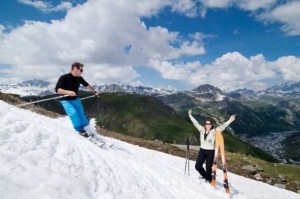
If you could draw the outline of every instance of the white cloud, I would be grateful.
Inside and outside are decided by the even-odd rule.
[[[0,24],[0,64],[5,64],[11,66],[1,70],[2,76],[1,80],[20,81],[36,78],[55,82],[60,75],[69,71],[72,62],[79,61],[85,63],[85,70],[83,75],[91,83],[135,82],[138,75],[134,67],[139,66],[147,66],[160,72],[163,78],[182,81],[195,86],[208,83],[215,85],[223,89],[234,89],[240,87],[247,87],[257,90],[266,87],[265,80],[281,77],[289,81],[299,81],[300,74],[299,69],[299,58],[291,56],[279,58],[275,61],[267,61],[261,54],[248,58],[237,52],[228,53],[218,58],[210,64],[203,65],[198,61],[183,63],[182,56],[186,57],[205,54],[203,39],[215,37],[211,35],[205,35],[199,32],[188,35],[188,38],[183,38],[179,32],[172,32],[164,27],[148,27],[141,21],[141,17],[149,17],[155,15],[166,6],[173,6],[173,11],[179,12],[180,1],[142,0],[132,0],[130,4],[121,1],[99,0],[91,0],[86,3],[70,9],[64,19],[54,20],[50,23],[31,21],[26,21],[24,25],[7,32],[4,26]],[[223,7],[232,5],[233,1],[206,1],[207,5]],[[182,1],[182,10],[187,15],[194,12],[190,9],[191,1]],[[267,1],[261,1],[261,5],[267,5]]]
[[[281,72],[284,79],[284,80],[289,81],[294,81],[292,82],[300,81],[300,58],[299,58],[292,56],[285,56],[287,57],[282,57],[280,58],[276,61],[273,63],[277,66]]]
[[[139,76],[132,66],[114,67],[110,65],[102,64],[100,65],[92,63],[87,63],[84,69],[83,77],[88,80],[91,79],[89,82],[91,84],[100,85],[105,83],[108,84],[120,82],[127,83],[131,83],[135,82],[137,77]],[[101,70],[98,69],[101,68]]]
[[[259,9],[268,9],[272,6],[278,1],[276,0],[241,0],[237,1],[238,6],[242,8],[243,9],[251,11],[255,11]]]
[[[300,35],[300,25],[299,21],[300,17],[300,1],[290,1],[285,4],[277,6],[276,8],[269,12],[264,13],[259,16],[259,19],[274,22],[279,22],[283,24],[281,28],[283,32],[284,32],[288,35]]]
[[[153,68],[160,72],[163,78],[167,79],[178,80],[183,80],[185,81],[191,74],[192,76],[193,71],[201,65],[199,61],[193,62],[184,63],[180,62],[176,62],[174,63],[166,61],[150,60],[149,65]]]
[[[199,0],[203,3],[204,7],[209,8],[225,8],[231,6],[231,5],[233,1],[231,0]]]
[[[72,4],[69,2],[62,2],[58,5],[56,6],[52,6],[52,4],[50,2],[37,0],[18,0],[18,2],[23,4],[31,6],[37,9],[42,11],[43,12],[54,12],[67,10],[71,8],[72,8]]]
[[[225,54],[210,64],[205,65],[197,67],[192,73],[187,73],[181,72],[181,74],[184,74],[189,77],[185,80],[192,85],[197,86],[203,84],[211,84],[223,89],[230,90],[241,88],[249,88],[255,90],[259,90],[267,88],[269,86],[265,83],[265,80],[269,80],[276,79],[279,77],[283,77],[286,81],[300,81],[300,58],[292,56],[279,58],[278,60],[274,61],[268,61],[260,54],[247,58],[241,54],[237,52],[233,52]]]
[[[204,18],[208,9],[216,9],[214,8],[222,9],[226,9],[235,6],[241,9],[252,12],[252,16],[256,17],[259,21],[276,23],[277,22],[282,23],[281,30],[288,35],[296,36],[294,35],[300,35],[300,25],[299,21],[300,15],[300,1],[298,0],[285,1],[271,0],[198,0],[202,3],[202,7],[200,15]]]
[[[191,38],[183,39],[178,32],[171,32],[167,29],[163,27],[148,27],[141,21],[140,17],[151,16],[157,14],[163,7],[171,5],[171,1],[165,1],[155,0],[151,1],[143,0],[132,0],[130,4],[121,1],[99,0],[91,0],[83,4],[69,9],[64,19],[51,21],[51,23],[47,23],[34,21],[26,21],[24,25],[16,28],[8,32],[4,32],[5,28],[1,25],[0,34],[0,63],[5,63],[12,67],[5,72],[21,80],[28,80],[30,73],[32,78],[37,78],[41,77],[45,80],[54,79],[62,73],[70,70],[70,64],[75,61],[83,62],[89,71],[87,63],[93,66],[93,70],[92,81],[123,81],[125,73],[127,81],[132,81],[138,76],[131,66],[144,66],[148,64],[150,60],[157,60],[161,62],[179,58],[183,55],[189,56],[203,54],[205,50],[200,39]],[[40,1],[40,7],[49,8],[49,6]],[[130,51],[125,53],[123,49],[131,45]],[[39,4],[35,1],[22,1],[29,3]],[[19,73],[25,69],[32,72]]]
[[[172,11],[176,11],[177,12],[185,15],[189,17],[194,17],[198,15],[198,8],[195,2],[196,1],[188,0],[174,0],[173,3],[172,5],[171,3],[172,9]]]
[[[245,10],[254,11],[260,9],[267,9],[269,8],[277,2],[279,0],[199,0],[202,4],[204,8],[208,9],[210,8],[214,8],[225,9],[232,6],[236,6],[241,8]]]

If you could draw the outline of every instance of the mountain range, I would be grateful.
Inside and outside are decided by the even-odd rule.
[[[132,93],[141,95],[158,96],[163,96],[173,94],[185,94],[201,99],[205,101],[218,101],[224,99],[225,96],[238,98],[248,96],[259,96],[263,95],[276,96],[281,96],[300,97],[300,81],[295,83],[285,83],[276,85],[261,91],[255,91],[244,88],[233,91],[226,92],[214,86],[207,84],[201,85],[194,89],[190,91],[179,91],[161,88],[154,88],[146,86],[132,86],[127,84],[123,84],[97,85],[92,86],[100,92],[113,93]],[[22,96],[40,96],[52,94],[54,93],[55,84],[42,80],[33,79],[19,83],[14,84],[10,84],[0,83],[0,91],[4,93],[8,93],[15,94]]]

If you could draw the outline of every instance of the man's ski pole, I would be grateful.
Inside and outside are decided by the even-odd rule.
[[[48,101],[56,99],[59,99],[64,97],[68,97],[70,95],[61,95],[59,96],[58,96],[50,98],[39,100],[32,102],[25,103],[16,105],[18,107],[24,106],[37,103],[42,102]],[[92,96],[88,96],[80,99],[80,100],[84,100],[90,98],[95,97],[95,95],[90,95]]]
[[[19,107],[23,106],[37,103],[41,102],[48,101],[56,99],[59,99],[64,97],[68,97],[70,95],[63,95],[61,96],[55,96],[57,97],[50,98],[39,100],[32,102],[25,103],[17,105],[15,106]]]
[[[80,99],[81,101],[89,98],[96,97],[98,96],[95,95],[90,95],[92,96],[88,96]]]
[[[186,144],[187,146],[186,156],[185,167],[185,175],[187,173],[188,176],[189,174],[189,158],[190,160],[189,145],[190,145],[189,136],[187,136]]]

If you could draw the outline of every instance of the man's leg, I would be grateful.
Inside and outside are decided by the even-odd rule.
[[[75,101],[74,99],[74,104],[76,108],[80,122],[80,125],[81,129],[85,129],[83,128],[89,125],[89,122],[84,112],[84,109],[82,104],[79,98],[78,97]]]
[[[72,123],[75,130],[79,132],[82,128],[82,127],[78,113],[76,108],[75,107],[73,101],[75,100],[62,100],[61,103],[66,113],[69,117],[70,118]]]

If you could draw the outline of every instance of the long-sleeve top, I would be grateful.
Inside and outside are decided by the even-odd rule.
[[[74,76],[70,73],[63,75],[59,78],[59,79],[56,85],[55,90],[57,92],[59,88],[66,90],[74,91],[77,95],[80,85],[81,84],[86,87],[89,85],[81,76],[79,77]],[[62,100],[73,100],[77,98],[77,96],[70,96],[62,98]]]
[[[215,146],[215,133],[216,135],[215,129],[217,128],[215,128],[211,129],[207,135],[206,139],[204,138],[205,132],[205,127],[204,127],[198,123],[198,121],[191,115],[189,115],[190,118],[195,127],[197,128],[200,133],[200,141],[201,145],[200,148],[208,150],[214,150]],[[221,129],[221,131],[225,130],[225,129],[231,122],[229,119],[228,121],[218,127],[216,127]]]

